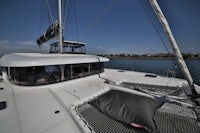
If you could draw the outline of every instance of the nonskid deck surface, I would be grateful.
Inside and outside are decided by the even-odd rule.
[[[85,104],[78,107],[78,109],[79,112],[82,116],[85,119],[95,132],[100,133],[109,133],[107,132],[114,133],[120,133],[124,132],[129,133],[147,133],[147,131],[140,129],[133,128],[131,127],[114,120],[111,118],[100,112],[95,108],[89,104]],[[178,115],[171,113],[167,113],[163,111],[157,110],[159,111],[156,111],[154,116],[154,120],[157,126],[158,130],[158,132],[163,133],[199,133],[200,131],[198,124],[195,119],[191,118],[188,116],[184,116]]]

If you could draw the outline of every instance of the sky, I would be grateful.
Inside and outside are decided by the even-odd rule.
[[[170,52],[172,51],[170,45],[164,32],[148,1],[149,0],[68,0],[70,1],[64,0],[63,9],[64,36],[65,40],[78,41],[86,43],[86,52],[94,54],[118,54],[122,53],[137,54],[167,53],[167,51],[155,30],[149,18],[148,18],[142,5],[143,5],[156,26],[161,36],[165,42]],[[41,36],[57,17],[57,6],[55,0],[49,0],[46,4],[46,0],[0,0],[0,54],[15,52],[49,52],[49,44],[47,43],[43,44],[42,47],[38,47],[36,43],[37,38]],[[191,53],[195,54],[200,53],[200,0],[158,0],[160,6],[168,21],[174,36],[182,53]],[[48,13],[48,5],[50,9],[50,13]],[[66,4],[68,4],[68,8],[66,8]]]

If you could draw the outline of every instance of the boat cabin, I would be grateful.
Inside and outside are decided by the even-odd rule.
[[[79,54],[85,54],[85,43],[70,41],[64,41],[63,44],[63,53]],[[57,41],[56,43],[50,44],[50,53],[58,53],[59,51],[59,44]]]
[[[21,54],[23,53],[15,53],[13,54],[9,54],[2,57],[0,61],[0,64],[3,68],[3,74],[7,75],[7,80],[14,84],[28,86],[42,85],[55,83],[74,79],[92,75],[102,73],[104,70],[104,62],[106,62],[109,60],[107,58],[89,55],[79,54],[78,55],[74,54],[51,54],[27,53]]]

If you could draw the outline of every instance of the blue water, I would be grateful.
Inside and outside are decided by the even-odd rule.
[[[153,73],[166,76],[168,70],[176,70],[176,77],[185,79],[184,78],[183,74],[178,66],[176,61],[174,60],[169,60],[151,59],[111,59],[110,62],[106,63],[105,66],[106,68],[121,69],[126,70],[130,70],[144,72]],[[200,60],[186,60],[186,63],[188,67],[193,78],[194,82],[200,85]],[[175,65],[174,63],[175,61]]]
[[[126,70],[130,70],[144,72],[153,73],[161,75],[167,75],[167,70],[176,70],[176,77],[184,79],[184,78],[183,74],[178,66],[176,67],[173,62],[175,62],[177,65],[177,62],[173,60],[168,60],[150,59],[111,59],[107,64],[106,62],[105,67],[108,68],[119,69]],[[188,67],[193,78],[194,82],[200,85],[200,60],[186,60],[186,63]],[[2,68],[0,66],[0,74],[1,72]]]

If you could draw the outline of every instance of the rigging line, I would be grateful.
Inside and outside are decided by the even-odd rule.
[[[48,1],[49,0],[46,0],[47,10],[48,8],[48,14],[50,18],[52,23],[54,23],[52,14],[50,8]]]
[[[140,0],[138,0],[140,4],[144,10],[145,14],[146,14],[150,21],[153,26],[154,29],[158,35],[160,39],[168,53],[169,54],[170,54],[169,49],[168,49],[166,44],[162,37],[161,36],[160,32],[159,32],[157,27],[156,26],[153,20],[145,7],[142,1]],[[172,59],[172,63],[174,64],[175,68],[174,68],[176,72],[176,68],[177,66],[176,61]],[[174,79],[172,79],[173,81],[177,83],[178,82]]]
[[[75,25],[77,37],[77,43],[79,40],[79,30],[77,18],[77,13],[76,4],[76,0],[74,0],[74,5],[73,3],[74,7],[74,11],[75,21]]]
[[[170,54],[169,49],[168,49],[166,44],[159,31],[154,22],[152,18],[145,7],[142,1],[140,0],[138,0],[140,4],[144,10],[144,11],[151,23],[154,29],[158,35],[160,39],[168,53],[169,54]],[[175,67],[174,70],[175,68],[175,72],[176,70],[177,65],[175,60],[173,59],[172,58],[172,62]],[[177,81],[173,79],[175,82]]]
[[[86,27],[87,28],[83,31],[86,31],[90,29],[98,20],[100,20],[101,17],[110,9],[111,9],[111,7],[119,0],[113,0],[106,6],[105,6],[103,10],[90,22],[88,24]]]
[[[160,39],[168,53],[169,54],[170,54],[169,49],[168,49],[166,44],[159,31],[154,22],[152,18],[145,7],[142,1],[140,0],[138,0],[141,6],[144,10],[144,11],[151,23],[154,29],[158,35]],[[172,60],[174,65],[176,65],[176,62],[173,60]]]
[[[66,5],[66,7],[64,17],[63,30],[65,29],[66,17],[67,17],[68,5],[68,0],[67,0]]]
[[[38,37],[41,32],[42,24],[42,19],[44,16],[44,12],[42,11],[43,7],[42,9],[43,3],[44,2],[41,2],[40,11],[41,12],[43,13],[39,14],[40,16],[39,26],[39,30]]]
[[[38,32],[37,37],[41,35],[40,34],[42,31],[42,21],[43,23],[42,19],[44,18],[45,14],[44,10],[43,12],[42,9],[43,11],[44,2],[42,1],[39,2],[40,7],[39,14],[39,23],[38,28],[39,28]],[[39,44],[38,47],[41,53],[41,47]],[[36,40],[35,43],[37,40],[36,38]]]

